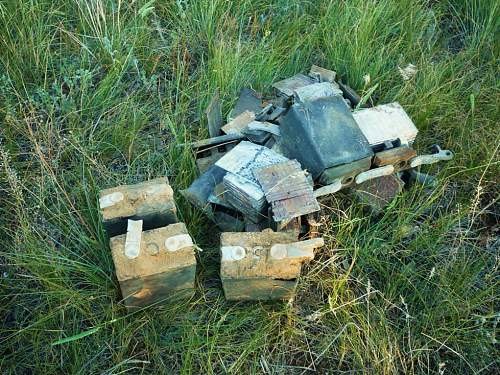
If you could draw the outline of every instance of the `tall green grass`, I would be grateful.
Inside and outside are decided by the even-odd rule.
[[[2,373],[298,373],[494,373],[499,371],[496,331],[499,318],[498,267],[499,80],[498,75],[500,6],[494,1],[265,1],[202,0],[198,1],[8,1],[0,3],[0,366]],[[250,86],[266,92],[273,81],[308,69],[312,63],[337,70],[339,76],[363,94],[378,84],[372,98],[380,104],[398,100],[411,115],[420,130],[417,147],[422,153],[433,142],[456,152],[454,161],[429,170],[438,176],[439,186],[432,190],[416,186],[406,191],[379,217],[371,217],[346,193],[322,200],[322,232],[327,244],[302,276],[294,303],[231,303],[225,302],[218,277],[217,237],[207,220],[178,196],[180,213],[200,247],[196,296],[189,301],[128,315],[121,302],[106,237],[97,212],[97,192],[102,188],[167,175],[177,190],[186,187],[197,176],[191,151],[176,144],[207,136],[203,111],[216,89],[220,90],[225,114],[229,111],[240,88]],[[404,82],[397,70],[411,62],[419,69],[415,78]]]

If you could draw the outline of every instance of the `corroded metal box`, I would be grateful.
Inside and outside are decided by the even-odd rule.
[[[172,299],[191,296],[194,292],[194,285],[196,266],[196,261],[193,243],[184,223],[176,223],[164,227],[142,232],[141,221],[135,221],[129,220],[127,234],[117,236],[110,239],[110,245],[117,275],[125,305],[129,308],[142,307],[155,303]]]
[[[302,264],[314,258],[314,249],[323,245],[323,240],[319,238],[311,240],[296,242],[296,234],[288,232],[279,232],[266,231],[262,232],[249,232],[245,233],[227,232],[221,234],[221,269],[220,273],[226,300],[288,300],[294,297],[297,281],[301,271]]]
[[[143,220],[143,229],[146,230],[157,228],[177,222],[176,209],[173,191],[166,177],[161,177],[145,182],[132,185],[123,185],[101,191],[99,201],[104,226],[110,237],[125,233],[127,230],[127,220]]]

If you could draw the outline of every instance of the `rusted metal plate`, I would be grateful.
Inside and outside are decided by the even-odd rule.
[[[207,119],[208,128],[210,137],[215,137],[220,135],[220,130],[223,123],[221,105],[220,100],[219,91],[217,90],[207,108],[205,112]]]
[[[403,181],[396,175],[392,174],[392,175],[371,179],[356,186],[355,191],[356,195],[362,203],[367,204],[374,212],[379,212],[383,209],[401,192],[404,185]]]
[[[312,184],[307,179],[305,173],[301,168],[300,164],[294,159],[283,162],[255,170],[255,175],[263,190],[267,200],[271,204],[273,212],[273,218],[276,222],[289,220],[312,212],[318,211],[320,208],[314,196]]]
[[[398,170],[405,169],[410,167],[409,163],[410,159],[411,159],[417,155],[416,150],[406,146],[402,146],[398,147],[376,153],[373,162],[373,166],[377,167],[389,165],[394,165],[396,171]]]

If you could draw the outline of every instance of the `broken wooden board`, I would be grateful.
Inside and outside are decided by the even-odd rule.
[[[223,123],[221,106],[220,99],[219,91],[217,90],[210,102],[205,112],[207,119],[208,128],[210,137],[216,137],[220,135],[220,130]]]
[[[110,239],[110,246],[117,276],[125,305],[130,309],[146,306],[166,300],[181,297],[191,296],[194,292],[194,284],[196,265],[193,242],[187,231],[185,223],[176,223],[164,227],[138,233],[134,233],[132,239],[130,234],[115,236]],[[134,251],[126,250],[130,246],[134,247]]]
[[[301,168],[300,164],[295,160],[289,160],[278,163],[255,170],[254,174],[261,186],[268,202],[272,205],[273,218],[276,222],[287,221],[306,214],[320,210],[319,205],[314,196],[312,184],[307,179],[305,173]]]
[[[379,167],[389,165],[393,165],[396,172],[410,167],[410,160],[416,156],[417,154],[415,150],[407,146],[401,146],[375,153],[375,155],[372,163],[374,167]]]
[[[320,82],[327,82],[334,83],[336,79],[336,72],[331,70],[326,69],[319,66],[313,65],[312,65],[308,75],[316,79]]]
[[[127,232],[127,219],[139,220],[143,220],[143,230],[153,229],[177,222],[176,208],[173,191],[169,184],[167,177],[162,177],[145,182],[132,185],[123,185],[103,190],[100,193],[99,204],[103,221],[103,225],[110,237]]]
[[[221,128],[224,133],[229,134],[242,134],[244,129],[255,119],[255,113],[250,111],[245,111],[240,114],[230,121],[225,125]]]
[[[366,109],[355,111],[353,116],[359,127],[368,141],[371,147],[383,144],[388,141],[400,140],[401,145],[411,145],[418,134],[418,130],[409,116],[399,103],[394,102],[389,104],[381,105]]]
[[[403,190],[404,183],[397,175],[392,174],[388,176],[384,176],[366,181],[356,186],[354,189],[355,194],[362,203],[368,205],[373,212],[379,213]]]
[[[276,82],[271,86],[280,94],[289,97],[293,96],[295,90],[301,87],[309,85],[317,82],[316,80],[308,76],[299,73],[289,78]]]
[[[314,250],[324,245],[323,239],[319,239],[297,242],[293,233],[283,232],[274,232],[267,230],[263,232],[239,233],[231,233],[227,232],[221,234],[221,277],[226,299],[231,300],[250,300],[289,299],[293,297],[297,279],[300,275],[302,264],[314,258]]]

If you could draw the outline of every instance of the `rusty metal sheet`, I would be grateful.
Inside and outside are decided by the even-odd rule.
[[[295,160],[290,160],[259,169],[254,172],[255,176],[262,187],[267,200],[271,204],[273,212],[273,219],[276,221],[282,221],[287,220],[320,210],[318,202],[314,196],[312,183],[307,180],[305,173],[301,168],[300,164]]]
[[[373,166],[378,167],[389,165],[394,165],[396,170],[406,169],[410,166],[409,161],[417,155],[416,151],[409,147],[405,146],[401,146],[376,153],[373,162]]]
[[[366,181],[356,187],[354,191],[356,195],[361,202],[367,205],[375,212],[379,212],[389,205],[390,203],[402,190],[404,183],[398,176],[392,174],[388,176],[384,176]]]
[[[210,137],[215,137],[220,135],[220,130],[223,123],[221,106],[220,99],[219,91],[217,90],[207,108],[205,111],[207,118],[208,128]]]

